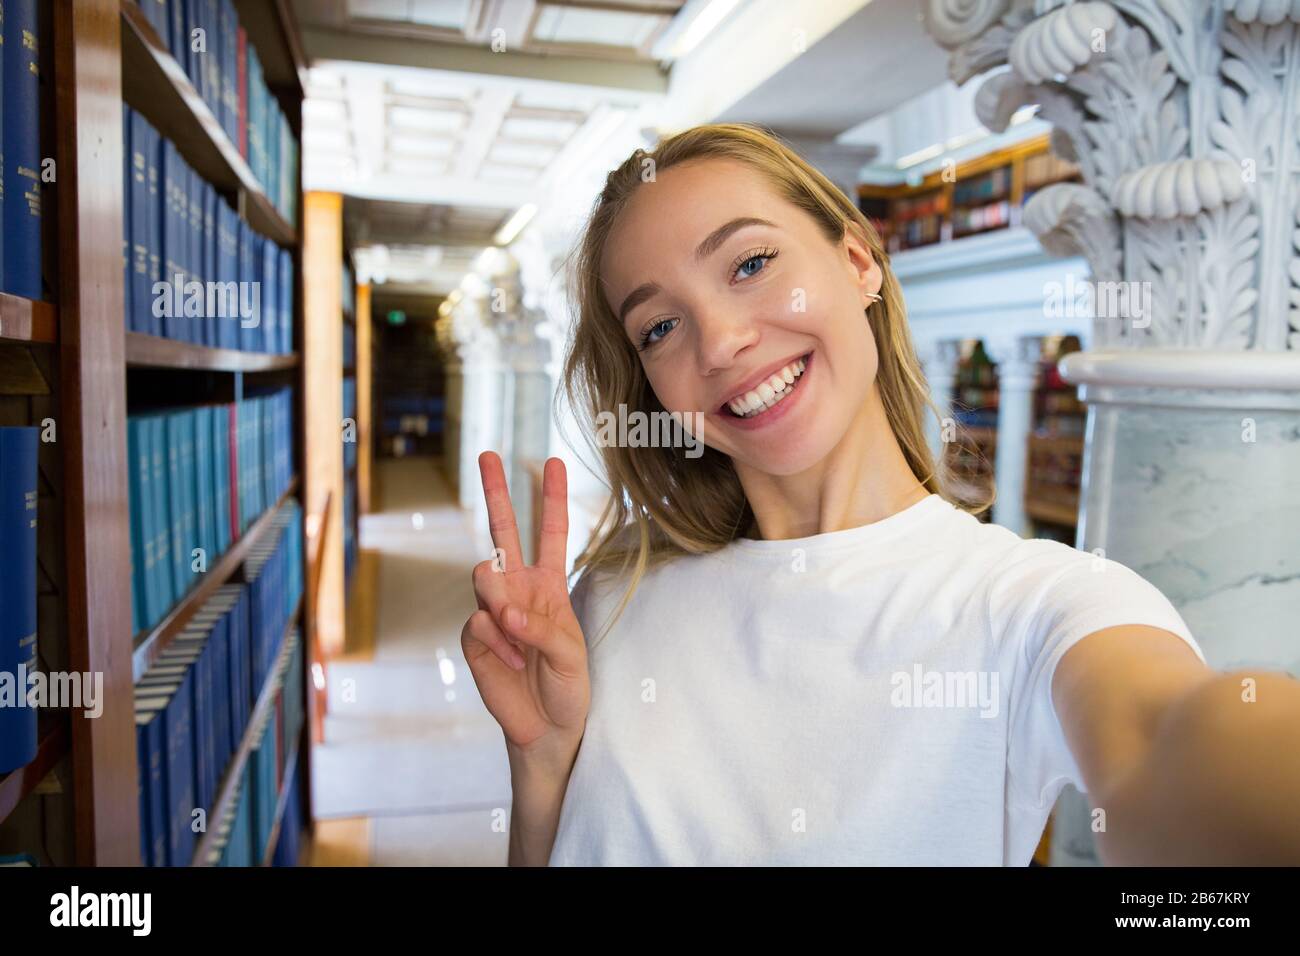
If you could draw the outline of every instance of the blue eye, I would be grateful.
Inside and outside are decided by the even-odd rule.
[[[777,250],[769,248],[755,251],[738,260],[733,268],[732,277],[733,281],[737,278],[749,278],[761,271],[768,261],[775,258],[777,254]]]
[[[662,339],[651,340],[651,334],[662,326],[670,322],[675,322],[675,319],[664,319],[649,327],[642,335],[640,348],[643,350],[651,345],[655,344]],[[667,331],[662,334],[666,335]]]

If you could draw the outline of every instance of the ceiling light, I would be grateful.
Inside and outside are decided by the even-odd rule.
[[[530,202],[520,207],[498,231],[492,240],[499,245],[508,245],[528,223],[538,211],[538,205]]]
[[[677,60],[686,56],[710,33],[714,30],[736,5],[739,0],[689,0],[675,16],[667,29],[652,49],[652,56],[658,60]]]

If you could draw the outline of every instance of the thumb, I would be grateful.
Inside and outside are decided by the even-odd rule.
[[[573,676],[584,667],[578,649],[580,638],[575,642],[575,636],[567,633],[551,618],[539,612],[526,609],[516,604],[508,604],[503,607],[500,624],[505,633],[519,642],[539,651],[555,670],[563,676]]]

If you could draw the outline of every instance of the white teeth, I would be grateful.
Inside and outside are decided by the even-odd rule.
[[[793,391],[793,384],[802,374],[806,367],[806,363],[802,358],[781,369],[766,381],[759,384],[756,388],[729,402],[728,407],[739,417],[751,417],[780,402],[789,392]]]

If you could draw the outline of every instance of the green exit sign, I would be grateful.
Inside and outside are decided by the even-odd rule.
[[[407,318],[406,313],[402,310],[390,310],[387,316],[389,324],[394,325],[401,325],[405,323]]]

